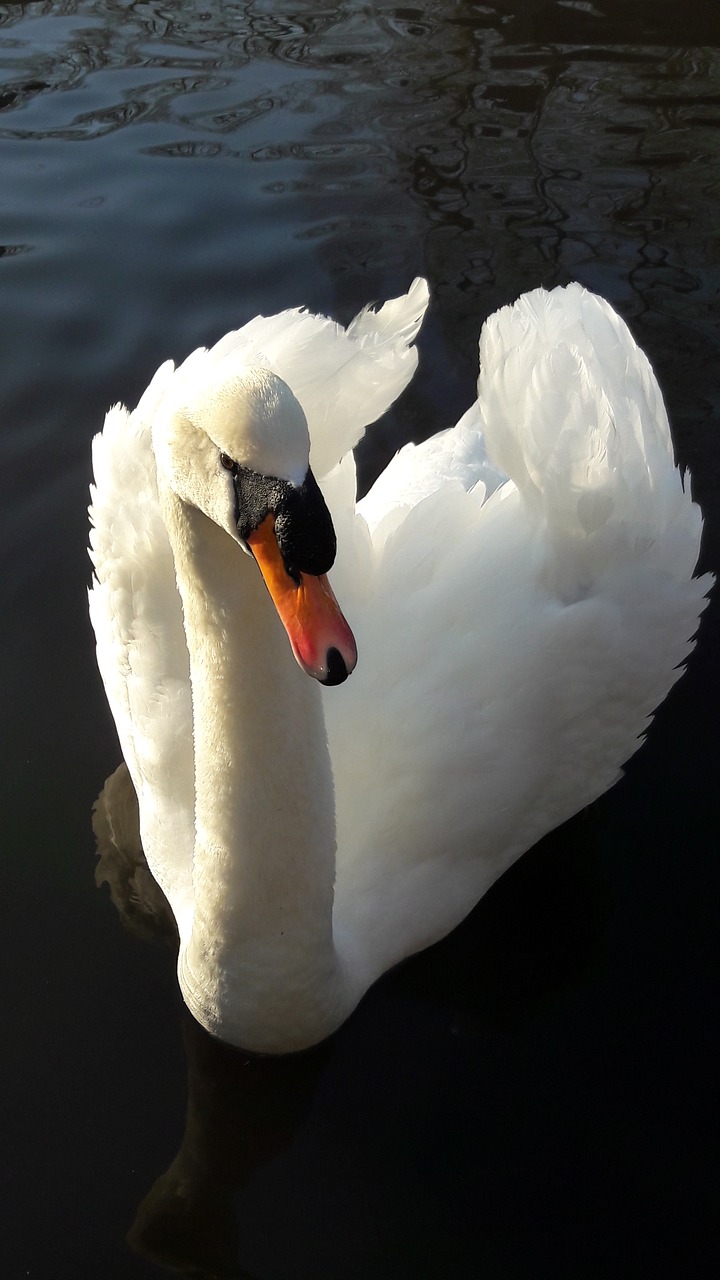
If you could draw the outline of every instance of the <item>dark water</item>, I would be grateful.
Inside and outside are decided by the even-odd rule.
[[[336,4],[69,0],[0,6],[0,461],[2,480],[3,1001],[0,1274],[10,1280],[135,1280],[174,1267],[202,1277],[250,1275],[255,1280],[602,1280],[649,1276],[699,1280],[719,1274],[717,1120],[719,618],[711,604],[690,669],[656,719],[647,744],[614,792],[523,858],[451,939],[382,981],[331,1044],[297,1062],[257,1063],[212,1045],[182,1013],[170,954],[130,937],[94,885],[90,805],[119,755],[94,662],[86,611],[85,513],[90,439],[113,400],[133,401],[163,358],[182,355],[256,314],[302,303],[346,320],[366,301],[403,291],[416,273],[428,275],[435,298],[414,386],[361,455],[367,480],[401,442],[449,424],[472,399],[477,334],[484,315],[527,288],[578,279],[611,299],[651,355],[667,397],[679,453],[706,513],[705,569],[720,561],[719,349],[720,11],[716,0],[499,0],[495,3]]]

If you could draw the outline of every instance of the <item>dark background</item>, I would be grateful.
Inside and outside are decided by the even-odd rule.
[[[90,806],[119,757],[86,622],[86,514],[90,440],[112,401],[134,402],[156,367],[254,316],[301,303],[346,321],[367,301],[403,292],[417,273],[428,275],[434,297],[414,386],[361,451],[365,484],[399,445],[452,423],[473,399],[477,336],[484,316],[525,289],[578,279],[614,303],[652,359],[668,402],[678,453],[707,517],[702,568],[718,569],[720,11],[715,0],[499,0],[495,3],[372,3],[68,0],[63,3],[0,4],[0,455],[3,1046],[0,1052],[0,1273],[9,1280],[140,1280],[170,1265],[201,1277],[250,1275],[257,1280],[699,1280],[719,1274],[717,1133],[718,609],[710,603],[689,670],[671,694],[621,784],[518,862],[450,939],[382,980],[333,1042],[295,1061],[261,1063],[211,1044],[182,1012],[170,953],[127,935],[95,881]]]

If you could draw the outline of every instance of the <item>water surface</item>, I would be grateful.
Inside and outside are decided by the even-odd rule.
[[[452,423],[472,399],[480,322],[524,289],[579,279],[618,307],[653,360],[668,401],[679,457],[706,512],[705,569],[718,565],[720,23],[716,1],[501,0],[497,3],[334,4],[63,0],[0,6],[0,418],[3,705],[4,986],[2,1275],[40,1280],[129,1280],[180,1271],[273,1280],[608,1280],[716,1275],[717,1155],[708,1135],[717,1110],[712,1007],[717,995],[718,617],[711,605],[689,673],[675,689],[623,783],[508,872],[454,937],[382,981],[334,1042],[296,1064],[257,1064],[210,1044],[181,1012],[170,953],[132,939],[94,885],[90,805],[119,758],[86,624],[86,511],[90,439],[113,401],[133,403],[162,359],[182,356],[256,314],[302,303],[346,321],[365,302],[402,292],[417,273],[428,275],[434,299],[413,387],[361,451],[364,484],[400,444]]]

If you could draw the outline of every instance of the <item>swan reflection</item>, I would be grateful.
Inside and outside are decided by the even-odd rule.
[[[127,1237],[133,1250],[158,1265],[206,1279],[286,1274],[291,1257],[310,1275],[337,1275],[335,1260],[358,1233],[358,1259],[399,1237],[451,1242],[455,1223],[443,1217],[449,1186],[464,1196],[483,1168],[509,1149],[525,1153],[527,1113],[544,1117],[543,1060],[536,1057],[532,1030],[528,1057],[527,1029],[553,1024],[559,1006],[595,974],[604,950],[612,906],[604,871],[603,825],[596,808],[576,817],[521,860],[455,934],[380,982],[347,1025],[322,1045],[297,1055],[260,1058],[215,1041],[183,1010],[182,1039],[187,1061],[187,1102],[178,1151],[143,1195]],[[137,804],[125,765],[112,774],[95,806],[94,823],[98,844],[97,882],[108,886],[125,926],[144,939],[158,938],[168,951],[178,945],[170,910],[148,881],[139,841]],[[507,1189],[501,1180],[477,1229],[492,1234],[492,1218]],[[164,966],[163,951],[147,949],[148,964]],[[153,1131],[147,1143],[154,1151],[159,1135]]]
[[[333,1052],[334,1040],[297,1055],[262,1057],[248,1054],[217,1041],[184,1012],[182,1030],[187,1062],[187,1104],[184,1133],[178,1153],[139,1205],[127,1238],[134,1251],[164,1266],[191,1274],[239,1278],[248,1274],[236,1261],[242,1244],[233,1195],[264,1165],[289,1147],[310,1107],[318,1079]],[[144,941],[157,941],[177,948],[177,931],[171,908],[147,868],[140,842],[138,800],[124,762],[107,780],[92,811],[98,858],[96,883],[109,886],[112,901],[125,927]]]
[[[249,1274],[237,1262],[244,1243],[235,1193],[244,1189],[256,1172],[291,1146],[296,1132],[308,1114],[318,1080],[332,1052],[332,1041],[297,1055],[278,1058],[252,1057],[211,1038],[187,1013],[183,1014],[183,1038],[188,1062],[188,1099],[184,1135],[177,1155],[140,1204],[127,1238],[132,1249],[160,1264],[193,1274],[239,1277]],[[282,1228],[283,1205],[277,1204],[277,1225]]]

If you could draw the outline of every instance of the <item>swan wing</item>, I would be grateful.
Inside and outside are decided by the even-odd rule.
[[[121,749],[138,796],[143,847],[151,869],[170,902],[179,924],[192,909],[192,857],[194,830],[194,798],[192,720],[188,654],[171,550],[159,507],[155,466],[150,437],[151,423],[175,373],[170,362],[161,367],[132,414],[119,404],[108,412],[102,432],[93,440],[90,553],[96,574],[89,594],[91,620],[96,634],[98,664],[119,735]]]
[[[191,918],[194,827],[194,771],[189,660],[171,550],[159,506],[150,427],[164,399],[181,400],[186,390],[195,398],[212,385],[220,361],[269,365],[291,385],[306,411],[313,438],[313,465],[320,476],[356,444],[367,424],[385,411],[410,380],[418,362],[413,344],[429,300],[426,281],[417,279],[406,295],[361,312],[346,329],[326,318],[295,309],[270,317],[257,317],[208,348],[197,349],[176,368],[169,362],[161,367],[132,414],[119,404],[108,413],[103,430],[93,442],[94,483],[91,489],[91,556],[96,574],[90,593],[90,615],[96,633],[98,662],[140,808],[142,843],[151,869],[170,901],[182,935]]]
[[[377,311],[367,306],[346,328],[327,318],[296,308],[271,317],[257,316],[239,330],[226,334],[213,348],[196,350],[177,370],[176,378],[196,385],[211,378],[218,361],[229,359],[242,364],[264,363],[287,382],[302,405],[308,421],[312,443],[311,464],[317,479],[327,474],[360,439],[366,426],[381,416],[406,387],[415,372],[418,358],[414,343],[430,298],[426,280],[417,278],[405,295],[385,302]]]
[[[409,953],[445,935],[521,852],[612,785],[689,654],[710,579],[693,579],[702,521],[674,464],[665,410],[652,370],[623,323],[606,304],[574,286],[548,294],[538,291],[489,320],[482,334],[478,410],[435,441],[404,453],[346,521],[353,551],[338,562],[338,592],[358,638],[359,666],[347,684],[323,693],[336,785],[338,852],[335,914],[347,948],[369,979]],[[347,459],[327,481],[332,504],[353,485]]]
[[[487,449],[479,406],[477,401],[465,414],[455,427],[441,432],[419,445],[408,444],[397,453],[366,495],[358,504],[358,510],[367,524],[376,547],[383,545],[390,533],[397,529],[411,509],[442,487],[454,482],[467,492],[480,485],[483,498],[489,497],[509,476],[494,463]]]

